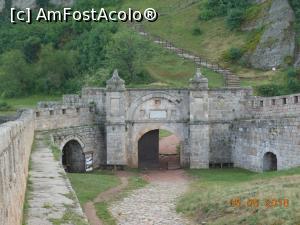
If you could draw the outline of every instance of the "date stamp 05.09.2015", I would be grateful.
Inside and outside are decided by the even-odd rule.
[[[289,206],[289,200],[285,198],[278,198],[280,199],[274,198],[269,198],[263,199],[253,198],[243,199],[243,200],[240,198],[234,198],[230,199],[229,203],[231,207],[243,207],[260,208],[258,207],[263,206],[266,208],[270,208],[281,207],[288,208]]]

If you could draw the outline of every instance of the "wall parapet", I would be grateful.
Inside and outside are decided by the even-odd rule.
[[[0,225],[13,225],[22,223],[23,206],[26,189],[29,161],[31,149],[34,137],[34,116],[33,110],[28,110],[23,112],[21,116],[17,120],[8,122],[0,125],[0,141],[1,139],[0,151]]]
[[[261,117],[263,118],[268,117],[280,117],[293,116],[300,115],[300,93],[297,94],[287,95],[271,97],[261,97],[255,96],[251,97],[247,103],[247,107],[250,113],[250,115],[256,118]]]

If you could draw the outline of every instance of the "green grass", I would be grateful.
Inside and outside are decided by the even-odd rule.
[[[300,202],[296,199],[299,199],[300,193],[299,187],[300,183],[300,168],[293,169],[274,172],[256,173],[241,169],[228,169],[190,170],[186,171],[193,177],[197,179],[192,182],[190,190],[180,199],[177,205],[177,211],[185,214],[193,218],[199,223],[204,221],[208,224],[286,224],[299,224],[300,220]],[[267,200],[289,199],[289,207],[278,206],[269,208],[265,205]],[[247,206],[248,199],[255,199],[259,201],[259,207]],[[234,199],[241,199],[241,207],[233,206],[230,202]]]
[[[26,97],[10,98],[0,98],[0,102],[5,102],[7,103],[13,108],[7,111],[1,111],[0,114],[1,116],[6,115],[14,115],[16,112],[16,110],[26,108],[35,108],[38,102],[41,101],[56,101],[61,99],[61,96],[56,96],[38,95],[35,95]]]
[[[104,171],[96,171],[86,174],[70,174],[72,173],[67,174],[71,182],[72,186],[76,193],[81,205],[93,200],[95,198],[101,193],[107,190],[120,184],[120,180],[112,172]],[[131,191],[145,186],[148,183],[140,177],[138,171],[134,172],[129,178],[128,186],[120,193],[116,194],[111,201],[120,199],[128,195]],[[107,225],[116,225],[116,220],[112,216],[108,209],[110,202],[105,202],[95,203],[96,212],[98,217]]]
[[[244,49],[254,49],[256,46],[262,33],[262,30],[245,31],[241,32],[237,31],[232,31],[227,28],[225,18],[215,18],[207,21],[199,20],[198,18],[202,5],[205,0],[199,0],[198,3],[184,9],[173,9],[169,14],[162,16],[154,23],[144,23],[145,29],[152,34],[157,35],[175,44],[175,46],[188,50],[212,62],[217,62],[226,68],[230,68],[235,73],[242,79],[242,86],[251,86],[255,87],[261,84],[267,84],[272,83],[271,77],[277,77],[282,73],[279,71],[274,72],[270,71],[263,71],[245,67],[235,64],[226,62],[223,57],[224,53],[232,47]],[[175,60],[172,63],[172,56],[169,60],[163,55],[149,63],[148,69],[152,75],[161,83],[167,82],[171,85],[178,86],[187,86],[188,80],[194,72],[194,67],[190,66],[186,63]],[[125,0],[123,4],[122,8],[126,8],[131,7],[137,9],[143,9],[152,7],[159,11],[164,11],[179,2],[176,0],[168,0],[166,1],[152,0],[141,1],[137,0]],[[253,23],[254,20],[263,16],[265,11],[270,5],[271,1],[267,0],[264,4],[256,5],[249,8],[246,13],[246,20],[244,26]],[[210,88],[223,86],[222,77],[219,77],[215,74],[211,75],[209,71],[208,75]],[[195,28],[198,28],[203,32],[199,35],[192,35]]]
[[[94,172],[83,174],[68,173],[67,175],[71,182],[72,186],[75,191],[81,205],[83,205],[89,201],[93,200],[101,193],[107,190],[120,184],[120,180],[113,173],[106,171],[94,171]],[[97,216],[107,225],[114,225],[116,224],[114,219],[108,210],[108,206],[106,202],[96,203],[95,205]]]
[[[129,176],[129,180],[127,188],[126,187],[125,192],[127,192],[127,194],[134,190],[145,187],[148,183],[138,174],[134,175],[133,174],[130,178]]]
[[[97,214],[98,217],[101,218],[101,222],[102,220],[105,224],[106,225],[115,225],[117,224],[116,221],[111,214],[108,209],[108,203],[104,202],[100,202],[102,203],[95,203],[95,206]]]
[[[60,161],[61,159],[61,151],[57,146],[53,145],[51,145],[51,148],[53,156],[56,161]]]
[[[171,134],[173,133],[167,130],[160,129],[159,132],[159,137],[160,139],[166,137],[173,135]]]
[[[130,176],[128,182],[128,186],[121,192],[117,194],[116,195],[112,201],[118,200],[125,197],[126,196],[132,191],[136,189],[144,187],[147,183],[146,181],[139,176],[139,171],[129,170],[134,173]],[[116,221],[111,214],[108,209],[108,206],[110,202],[101,202],[99,203],[95,203],[95,207],[97,212],[97,216],[107,225],[115,225],[116,223]]]
[[[79,225],[88,225],[88,223],[80,216],[73,210],[71,206],[68,206],[67,210],[66,210],[61,218],[57,219],[50,219],[50,222],[54,225],[74,224]]]
[[[146,65],[146,69],[150,74],[157,82],[163,86],[179,87],[189,87],[189,80],[194,76],[196,68],[194,64],[190,61],[181,58],[173,53],[166,51],[160,50],[153,58],[153,59],[149,61]],[[222,75],[205,68],[202,68],[202,72],[204,76],[208,79],[210,88],[219,87],[224,86],[224,79]]]
[[[93,172],[84,174],[68,173],[67,175],[71,182],[72,186],[75,191],[81,205],[93,200],[95,198],[101,193],[111,188],[120,184],[120,182],[118,178],[112,173],[105,171],[95,171]]]

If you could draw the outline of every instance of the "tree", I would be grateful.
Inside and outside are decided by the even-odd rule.
[[[49,3],[49,0],[36,0],[36,3],[38,7],[43,8],[48,7]]]
[[[107,48],[107,60],[109,63],[111,69],[117,68],[121,76],[128,82],[132,82],[136,83],[140,81],[146,77],[143,67],[144,63],[151,57],[150,44],[146,41],[142,39],[142,38],[131,32],[118,32],[114,37],[112,41]]]
[[[230,10],[226,20],[228,26],[230,30],[233,30],[239,28],[244,20],[244,10],[240,9],[234,9]]]
[[[2,97],[13,97],[30,94],[34,85],[34,80],[32,71],[30,66],[26,62],[24,56],[21,51],[17,50],[13,50],[5,53],[1,55],[0,76],[0,92]]]
[[[38,59],[38,54],[41,48],[41,40],[37,37],[29,37],[24,43],[23,52],[25,56],[27,62],[29,63],[33,63],[37,61]]]
[[[98,25],[99,26],[94,26],[91,30],[84,33],[80,36],[76,42],[73,43],[77,46],[75,46],[71,47],[79,51],[80,57],[80,66],[81,70],[87,70],[94,71],[98,69],[104,65],[106,51],[105,46],[109,43],[112,38],[112,34],[108,26]]]
[[[38,92],[49,93],[60,93],[64,91],[67,85],[67,82],[72,79],[77,75],[78,54],[76,52],[72,51],[59,50],[53,49],[52,45],[47,45],[42,48],[40,55],[40,59],[37,65],[37,83],[36,87]]]

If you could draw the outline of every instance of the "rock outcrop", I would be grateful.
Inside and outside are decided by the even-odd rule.
[[[0,12],[4,9],[5,5],[5,0],[0,0]]]
[[[295,16],[293,10],[289,4],[288,0],[273,0],[272,4],[268,12],[268,15],[263,23],[264,28],[265,28],[261,38],[256,48],[252,53],[248,55],[251,66],[255,68],[268,70],[274,67],[278,67],[285,64],[286,60],[293,60],[295,53],[296,44],[295,43],[295,31],[293,25],[295,21]]]
[[[30,8],[34,8],[37,6],[36,1],[37,0],[12,0],[11,3],[11,7],[20,8],[18,9]],[[62,6],[64,7],[73,5],[74,1],[75,0],[49,0],[49,3],[56,6]],[[0,12],[4,9],[5,5],[6,4],[4,3],[8,1],[6,0],[0,0]]]
[[[61,6],[69,6],[73,5],[74,1],[75,0],[50,0],[50,3],[54,5]]]
[[[34,0],[13,0],[11,1],[12,7],[21,9],[28,8],[34,8],[36,5],[36,1]]]

